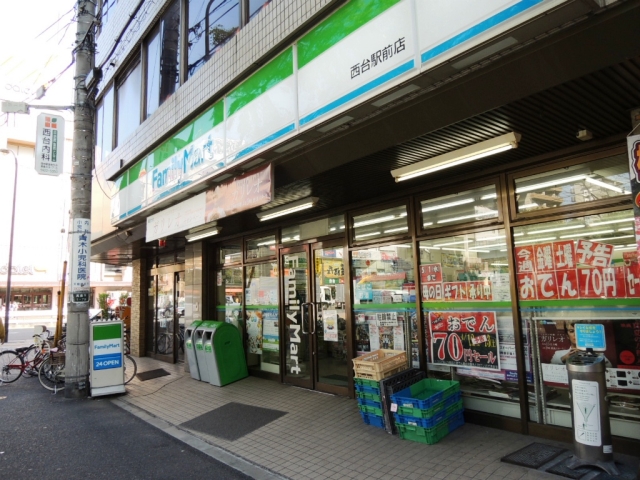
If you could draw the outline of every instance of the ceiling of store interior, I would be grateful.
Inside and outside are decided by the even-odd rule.
[[[312,195],[321,198],[312,211],[334,213],[345,206],[356,206],[402,195],[417,189],[424,190],[453,180],[457,183],[472,179],[487,171],[560,151],[577,151],[614,139],[621,145],[631,128],[631,111],[640,107],[640,41],[634,25],[640,24],[640,7],[636,7],[606,22],[602,21],[565,37],[551,38],[531,49],[491,63],[437,89],[424,88],[350,123],[342,125],[320,137],[279,155],[264,156],[275,165],[275,199],[269,206],[277,206]],[[462,166],[397,184],[390,174],[391,170],[497,136],[512,130],[523,136],[518,148]],[[92,257],[93,261],[126,265],[154,246],[144,246],[144,224],[129,227],[138,233]],[[220,220],[223,236],[240,235],[262,227],[253,210]],[[167,248],[184,246],[184,237],[168,238]],[[586,143],[576,138],[578,131],[587,129],[594,137]],[[594,47],[606,37],[610,45],[605,50]],[[537,93],[523,95],[524,91]]]

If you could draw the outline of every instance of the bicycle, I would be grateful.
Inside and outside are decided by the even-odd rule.
[[[42,363],[38,371],[38,377],[40,382],[43,387],[56,393],[64,389],[65,387],[65,352],[54,352],[52,351]]]
[[[165,332],[160,335],[157,340],[157,350],[159,354],[171,354],[173,351],[173,340],[176,335],[178,339],[178,350],[181,350],[184,354],[184,340],[185,324],[179,324],[179,330],[177,334],[169,333]]]
[[[123,364],[124,372],[124,385],[128,384],[136,375],[137,371],[137,365],[135,361],[130,354],[130,346],[127,340],[127,333],[125,329],[124,336],[124,354],[123,358],[124,366]]]
[[[39,335],[34,335],[34,343],[28,347],[21,347],[14,350],[6,350],[0,353],[0,383],[12,383],[16,381],[23,375],[36,376],[40,367],[49,354],[50,350],[49,343],[43,336],[49,337],[49,331],[45,331]]]

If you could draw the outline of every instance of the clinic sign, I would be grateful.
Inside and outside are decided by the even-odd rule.
[[[71,253],[72,258],[71,265],[70,291],[72,294],[81,293],[88,293],[90,286],[89,282],[90,254],[90,244],[91,240],[90,235],[91,222],[90,219],[72,218],[71,237],[72,248]]]
[[[35,158],[35,166],[36,172],[42,175],[46,175],[57,176],[62,174],[63,168],[64,133],[65,125],[64,119],[59,115],[43,114],[38,115],[37,124]]]

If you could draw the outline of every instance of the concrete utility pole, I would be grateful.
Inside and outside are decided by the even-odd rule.
[[[72,238],[70,249],[70,297],[68,305],[65,369],[65,398],[80,398],[87,397],[89,392],[89,319],[88,315],[90,292],[89,278],[90,256],[90,227],[92,172],[94,148],[94,107],[87,99],[86,77],[93,67],[94,55],[93,23],[95,18],[95,4],[90,0],[79,0],[77,4],[77,25],[75,55],[74,129],[71,180],[71,221],[70,234]]]

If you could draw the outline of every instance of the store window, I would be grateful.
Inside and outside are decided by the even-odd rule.
[[[395,207],[370,213],[359,215],[353,217],[353,239],[355,243],[365,242],[380,238],[407,234],[409,230],[406,205],[402,205]]]
[[[626,196],[630,195],[629,165],[626,154],[618,154],[589,162],[535,175],[515,179],[516,204],[518,213],[526,213]]]
[[[162,16],[150,38],[147,45],[147,93],[146,116],[147,118],[176,91],[180,84],[179,66],[180,58],[180,0],[175,0],[168,8]]]
[[[513,316],[510,291],[511,287],[505,230],[501,229],[458,235],[423,241],[419,243],[420,266],[420,283],[426,345],[427,370],[432,377],[459,380],[467,409],[520,418],[520,405]],[[528,382],[532,381],[530,362],[527,362]],[[525,331],[525,343],[529,342]]]
[[[218,260],[219,264],[225,265],[242,262],[242,241],[238,240],[237,242],[226,243],[220,246],[218,250],[219,254]]]
[[[276,250],[276,239],[275,235],[266,236],[247,240],[246,245],[246,258],[249,260],[275,256]]]
[[[533,352],[536,368],[535,379],[540,393],[538,405],[540,422],[547,424],[572,427],[566,360],[576,349],[575,324],[602,325],[607,348],[600,354],[605,357],[607,394],[610,401],[609,411],[612,435],[640,439],[639,417],[628,406],[640,406],[640,356],[637,349],[640,344],[640,321],[637,316],[640,299],[640,272],[635,241],[633,211],[627,210],[617,212],[566,219],[515,228],[514,235],[518,235],[514,251],[521,317],[530,323],[537,347]]]
[[[489,220],[498,218],[497,195],[495,185],[485,187],[427,200],[421,201],[421,216],[423,229],[441,228],[464,223]]]
[[[52,289],[30,288],[15,287],[11,289],[12,304],[10,306],[10,311],[27,311],[50,310],[53,308],[52,301]],[[6,303],[6,289],[0,289],[0,305],[2,305],[3,311]]]
[[[242,315],[244,291],[242,277],[242,267],[234,267],[218,270],[216,274],[216,294],[215,296],[217,305],[216,310],[217,320],[233,324],[245,337],[244,320]]]
[[[114,91],[113,87],[109,87],[103,96],[101,101],[96,110],[96,141],[95,164],[98,165],[105,159],[112,150],[113,144],[113,131],[114,109]]]
[[[122,145],[125,140],[133,133],[140,123],[141,111],[141,102],[140,98],[141,92],[141,65],[139,61],[136,61],[135,65],[131,67],[116,89],[117,115],[117,132],[116,145]]]
[[[280,357],[279,350],[280,339],[279,334],[279,305],[278,282],[278,263],[274,261],[245,267],[246,334],[245,332],[247,361],[248,369],[279,374]]]
[[[332,217],[283,228],[282,230],[281,241],[282,244],[288,244],[329,235],[343,231],[345,227],[344,218],[343,214]]]
[[[358,356],[380,349],[405,350],[413,367],[419,367],[418,320],[416,313],[415,281],[413,265],[413,250],[411,244],[398,244],[351,251],[351,266],[354,302],[353,311],[356,327],[356,348]]]

